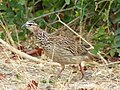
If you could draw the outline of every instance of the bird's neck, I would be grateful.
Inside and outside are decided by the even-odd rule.
[[[49,42],[48,40],[49,36],[48,38],[48,33],[42,30],[40,30],[36,33],[38,34],[36,35],[42,47],[46,47]]]

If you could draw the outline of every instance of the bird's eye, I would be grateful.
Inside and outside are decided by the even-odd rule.
[[[29,24],[30,27],[32,24]]]

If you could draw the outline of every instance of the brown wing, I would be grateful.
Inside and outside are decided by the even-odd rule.
[[[80,46],[78,48],[78,43],[76,41],[68,39],[68,38],[60,36],[56,36],[52,37],[49,37],[49,41],[54,42],[56,45],[57,43],[57,46],[71,52],[72,54],[76,56],[76,55],[80,55],[79,51],[80,52],[83,52],[80,50],[82,50]]]

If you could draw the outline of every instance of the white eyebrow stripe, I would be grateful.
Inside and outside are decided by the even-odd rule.
[[[36,23],[32,22],[28,22],[30,21],[26,22],[26,25],[32,24],[33,25],[38,25]]]

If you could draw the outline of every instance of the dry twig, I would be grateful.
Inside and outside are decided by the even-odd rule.
[[[92,48],[90,49],[94,49],[94,47],[87,41],[80,35],[77,33],[66,24],[62,21],[61,20],[58,14],[57,16],[60,23],[61,23],[74,33],[76,35],[79,37],[86,43]],[[100,53],[100,51],[97,53],[98,55],[101,59],[102,60],[106,63],[104,64],[107,64],[107,62],[102,56]]]
[[[19,50],[10,45],[4,41],[5,40],[0,39],[0,43],[6,48],[20,56],[29,60],[29,61],[33,61],[39,63],[53,65],[59,65],[59,64],[54,62],[50,62],[44,61],[35,57],[33,57],[23,52],[22,52]]]

